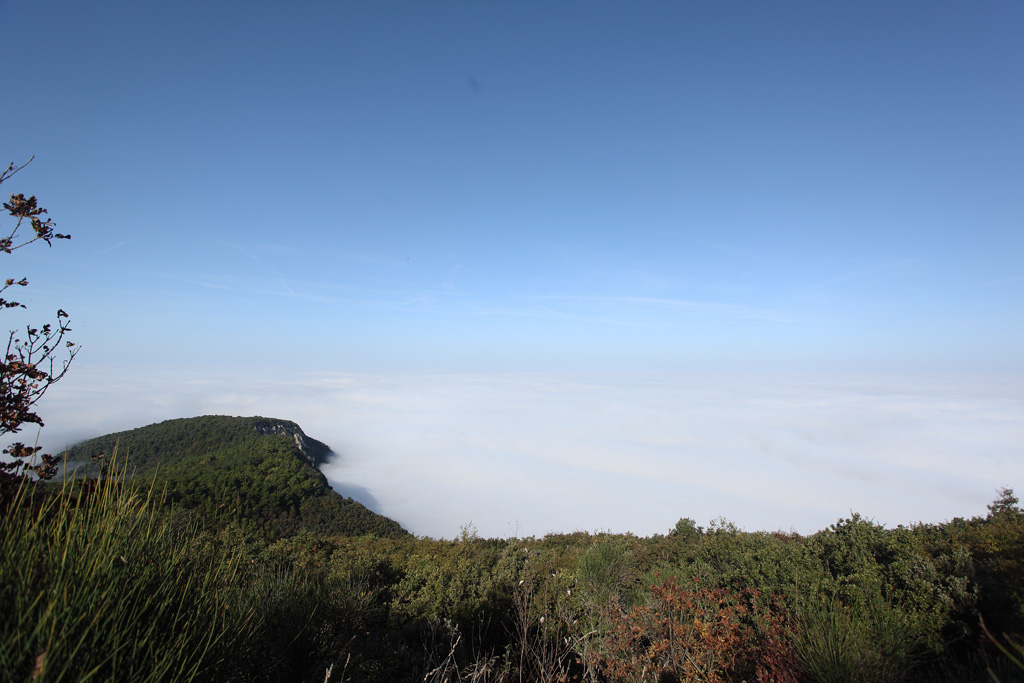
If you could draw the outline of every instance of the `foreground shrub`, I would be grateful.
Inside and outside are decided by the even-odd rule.
[[[390,680],[385,677],[370,677],[370,672],[382,667],[381,640],[386,640],[386,614],[375,591],[334,577],[321,570],[300,569],[283,562],[252,565],[239,573],[243,581],[232,601],[239,609],[251,614],[251,637],[236,647],[229,660],[229,680],[241,683],[290,683],[296,681],[324,681],[324,670],[332,667],[363,676],[357,680]],[[393,648],[386,648],[395,657]]]
[[[715,589],[702,588],[684,589],[671,579],[651,587],[651,595],[646,601],[627,610],[611,606],[604,615],[608,628],[604,635],[604,651],[597,655],[599,668],[608,680],[634,683],[645,682],[683,682],[724,683],[730,681],[795,681],[793,657],[788,644],[789,627],[785,609],[754,591],[731,592],[721,588]]]
[[[836,595],[827,596],[816,593],[801,603],[795,647],[801,669],[814,681],[822,683],[893,683],[907,678],[923,648],[923,630],[911,615],[886,600],[877,589],[866,588],[862,593],[863,599],[845,605]]]

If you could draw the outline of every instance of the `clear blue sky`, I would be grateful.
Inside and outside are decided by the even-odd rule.
[[[6,86],[0,117],[0,162],[37,159],[2,191],[34,193],[73,240],[8,256],[6,273],[33,281],[23,297],[38,322],[59,306],[70,312],[83,366],[117,363],[137,367],[459,372],[720,371],[1021,374],[1024,364],[1024,6],[1019,2],[232,2],[92,3],[5,0],[0,7]]]
[[[1020,370],[1024,362],[1024,6],[1016,2],[707,3],[703,2],[97,3],[7,2],[0,9],[8,87],[0,120],[3,160],[37,159],[10,188],[36,193],[74,242],[17,261],[35,277],[33,296],[69,310],[90,358],[254,363],[290,359],[349,367],[541,367],[561,363],[805,364],[822,367]]]

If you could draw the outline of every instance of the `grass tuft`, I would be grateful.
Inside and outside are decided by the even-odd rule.
[[[155,490],[138,488],[116,474],[99,480],[68,480],[50,488],[39,501],[41,485],[24,481],[0,520],[0,612],[0,669],[14,680],[47,681],[191,681],[215,667],[226,646],[225,633],[239,632],[244,616],[232,614],[220,596],[235,578],[236,566],[225,554],[202,552],[195,542],[194,529],[174,530],[157,519]]]

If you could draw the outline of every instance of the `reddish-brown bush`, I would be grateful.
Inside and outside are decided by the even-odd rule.
[[[774,600],[750,590],[735,592],[720,588],[701,588],[696,578],[694,588],[683,588],[671,579],[651,587],[650,597],[642,604],[626,609],[611,604],[603,614],[607,629],[604,634],[604,644],[595,664],[610,681],[627,681],[728,683],[734,681],[761,681],[765,683],[795,683],[797,679],[791,645],[788,611]]]

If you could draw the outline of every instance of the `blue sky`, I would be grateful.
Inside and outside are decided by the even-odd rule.
[[[0,8],[9,96],[0,114],[0,161],[36,160],[2,190],[36,194],[72,242],[16,252],[6,269],[33,282],[23,297],[35,322],[60,306],[69,312],[82,350],[74,370],[101,379],[99,368],[130,368],[141,396],[156,371],[207,372],[441,373],[445,377],[520,372],[542,377],[678,377],[694,372],[753,377],[810,373],[820,377],[984,376],[997,383],[1024,373],[1024,45],[1024,7],[1015,2],[776,2],[87,3],[6,1]]]

